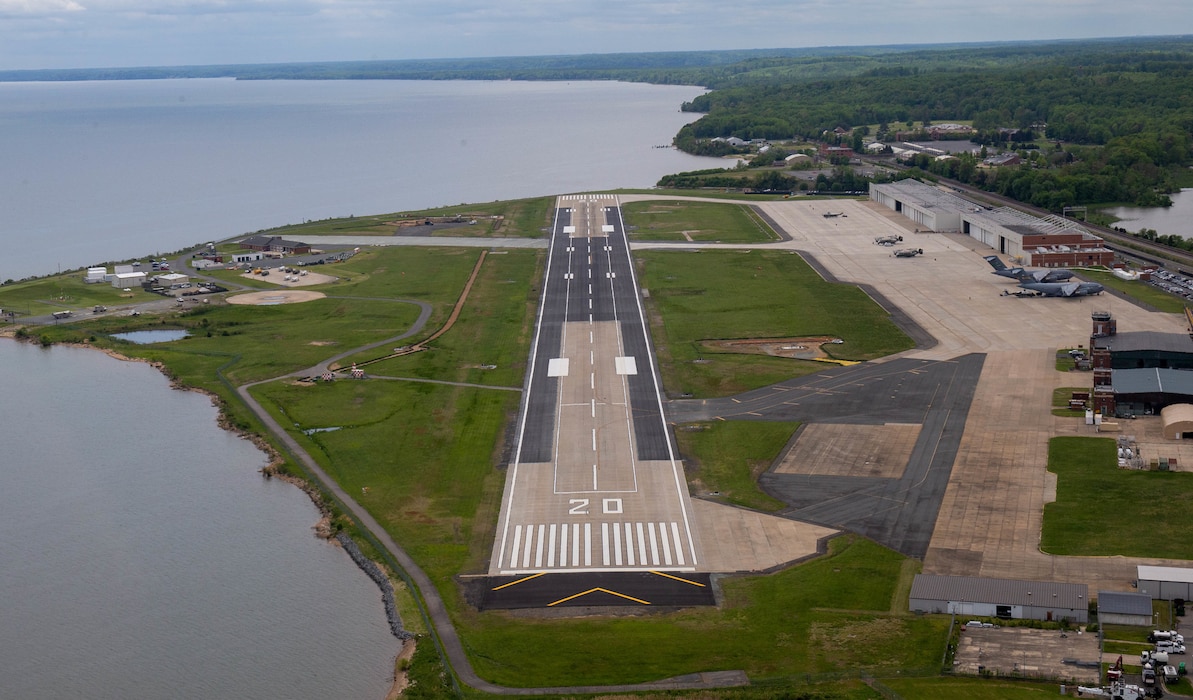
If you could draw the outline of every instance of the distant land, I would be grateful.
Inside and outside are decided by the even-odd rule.
[[[479,58],[388,60],[259,64],[21,70],[0,71],[0,82],[130,80],[196,78],[230,78],[242,80],[524,80],[547,81],[576,80],[612,80],[721,87],[775,77],[776,71],[785,72],[794,64],[806,69],[814,68],[819,78],[843,77],[889,65],[895,57],[900,62],[931,52],[983,49],[984,64],[988,66],[992,54],[1003,48],[1018,56],[1031,55],[1033,46],[1055,54],[1057,47],[1080,47],[1173,40],[1178,37],[1111,39],[924,44],[672,52],[656,52]]]

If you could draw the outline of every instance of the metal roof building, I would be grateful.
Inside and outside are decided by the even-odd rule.
[[[1152,600],[1149,595],[1142,593],[1107,591],[1099,591],[1097,599],[1098,611],[1098,620],[1101,625],[1114,624],[1136,626],[1151,626],[1153,622]]]
[[[939,187],[910,179],[889,183],[870,184],[871,199],[911,219],[922,228],[936,232],[960,232],[978,240],[1001,254],[1008,255],[1026,264],[1044,267],[1064,267],[1078,265],[1104,265],[1113,262],[1114,253],[1103,245],[1103,241],[1075,222],[1055,215],[1036,217],[1010,207],[989,208]]]
[[[1080,624],[1088,622],[1088,587],[1084,584],[1058,583],[978,577],[920,575],[915,576],[910,595],[910,609],[917,612],[936,613],[951,613],[964,617],[994,617],[1006,619],[1067,620]]]
[[[1183,599],[1187,601],[1193,599],[1193,569],[1171,567],[1139,565],[1137,569],[1137,586],[1140,593],[1149,595],[1152,599],[1169,600]]]

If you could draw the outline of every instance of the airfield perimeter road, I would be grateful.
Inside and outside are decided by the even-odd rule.
[[[1039,551],[1043,504],[1055,498],[1055,477],[1046,471],[1048,439],[1059,434],[1095,434],[1078,420],[1050,416],[1052,389],[1061,386],[1089,386],[1089,374],[1055,372],[1055,349],[1088,345],[1091,311],[1109,311],[1116,317],[1120,331],[1187,332],[1184,319],[1178,315],[1149,312],[1111,295],[1066,299],[1001,296],[1014,283],[994,275],[981,256],[990,251],[966,235],[917,233],[911,220],[872,202],[846,200],[820,201],[792,200],[753,204],[790,237],[789,241],[761,245],[631,244],[631,249],[741,249],[790,249],[809,256],[838,280],[868,286],[880,294],[879,302],[895,307],[936,340],[934,345],[866,364],[880,366],[908,359],[954,361],[976,353],[985,357],[948,482],[924,560],[924,572],[1079,582],[1102,588],[1128,590],[1137,563],[1177,563],[1124,557],[1059,557]],[[916,258],[893,258],[891,250],[872,243],[877,236],[902,235],[906,246],[925,250]],[[693,414],[692,401],[673,401],[667,409],[676,421]],[[852,476],[860,496],[872,498],[874,485]],[[685,198],[624,195],[621,201]],[[781,482],[787,474],[768,474],[763,483]],[[821,374],[846,376],[849,372],[833,369]],[[795,512],[806,506],[800,500],[791,499]],[[894,532],[879,541],[897,541],[900,535]],[[828,209],[845,216],[824,218]]]

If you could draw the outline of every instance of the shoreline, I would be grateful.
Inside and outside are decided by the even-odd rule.
[[[402,644],[394,660],[394,670],[390,689],[385,696],[386,700],[399,697],[408,685],[408,679],[401,660],[412,657],[417,643],[417,636],[405,629],[396,606],[392,576],[385,567],[364,555],[351,537],[343,532],[333,532],[331,511],[319,489],[307,479],[280,470],[286,460],[262,435],[233,426],[227,418],[221,397],[208,390],[188,385],[169,373],[163,362],[125,355],[113,349],[84,343],[54,343],[49,346],[69,347],[100,352],[118,361],[148,364],[158,371],[168,380],[170,389],[198,393],[208,397],[217,412],[216,423],[217,427],[251,443],[269,460],[257,471],[267,480],[276,478],[297,488],[306,495],[319,514],[319,518],[311,528],[316,538],[345,550],[352,562],[379,588],[391,634]],[[0,330],[0,338],[34,345],[33,339],[17,337],[15,332],[22,326],[11,326]]]

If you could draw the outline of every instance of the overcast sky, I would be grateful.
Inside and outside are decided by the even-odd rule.
[[[1193,2],[1186,0],[851,0],[670,0],[0,0],[0,69],[70,68],[533,55],[720,49],[961,42],[1193,34]]]

